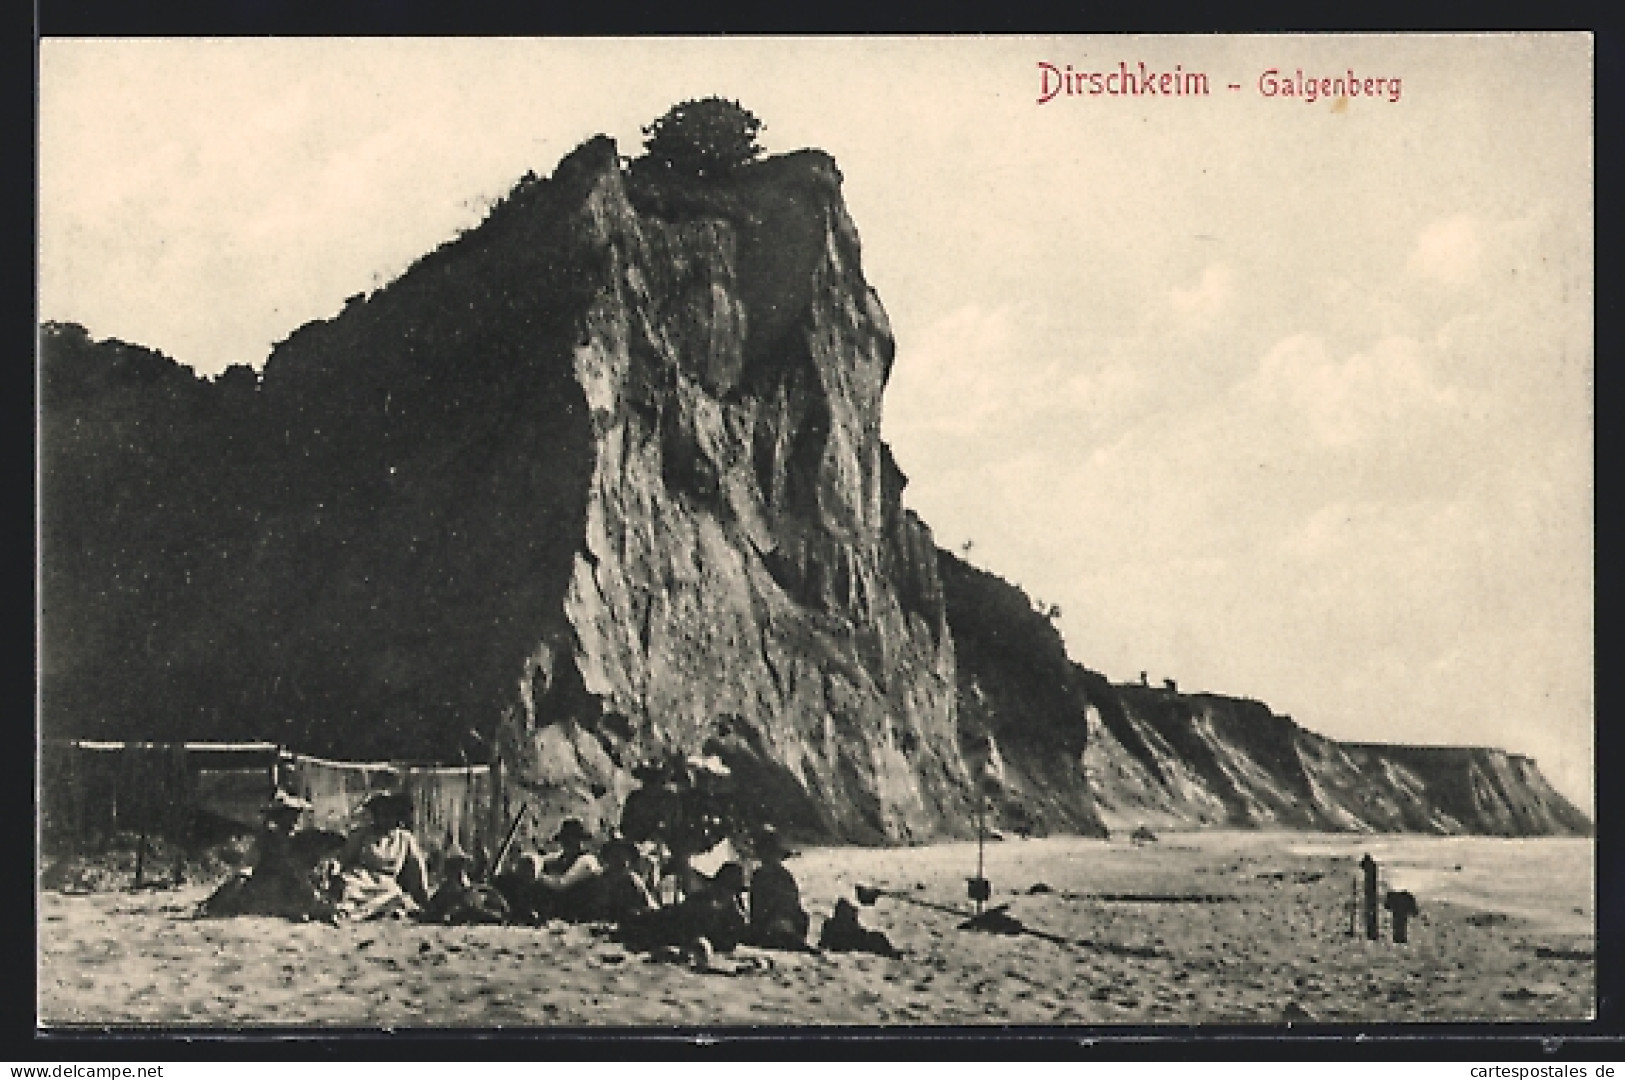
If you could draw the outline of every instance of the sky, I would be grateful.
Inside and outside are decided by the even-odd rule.
[[[1593,741],[1593,250],[1592,43],[1586,35],[632,39],[45,39],[39,49],[39,316],[157,349],[210,375],[238,362],[256,367],[294,328],[392,280],[423,253],[471,225],[528,170],[547,176],[562,155],[600,131],[637,154],[643,126],[678,101],[715,94],[739,100],[765,122],[761,141],[774,153],[817,145],[838,159],[869,282],[880,292],[898,343],[882,428],[910,482],[904,497],[948,546],[1063,610],[1058,623],[1073,658],[1119,681],[1175,679],[1181,688],[1253,697],[1334,739],[1495,746],[1533,756],[1556,787],[1591,812]],[[1183,73],[1185,94],[1109,93],[1144,64],[1146,74]],[[1356,79],[1360,94],[1284,95],[1281,84]]]

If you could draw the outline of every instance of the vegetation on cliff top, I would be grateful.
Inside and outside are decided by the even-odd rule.
[[[709,178],[724,176],[760,158],[765,153],[756,138],[764,125],[756,116],[736,102],[718,96],[680,102],[643,129],[647,159],[654,167],[692,177]]]

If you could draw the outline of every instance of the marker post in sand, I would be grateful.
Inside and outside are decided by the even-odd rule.
[[[984,876],[984,847],[985,843],[984,816],[985,796],[979,789],[977,804],[977,838],[978,842],[976,875],[968,880],[968,894],[973,903],[976,917],[982,915],[984,902],[991,897],[990,884]]]
[[[983,914],[985,902],[991,897],[991,886],[984,873],[985,830],[985,813],[988,798],[1002,788],[1002,763],[999,758],[996,746],[990,742],[988,757],[983,766],[977,787],[976,818],[978,848],[976,875],[968,881],[968,894],[974,905],[976,918]]]
[[[1377,941],[1380,935],[1379,930],[1377,864],[1367,852],[1362,858],[1360,865],[1363,873],[1363,894],[1366,936],[1368,940]]]

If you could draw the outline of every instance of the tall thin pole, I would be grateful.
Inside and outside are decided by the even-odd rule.
[[[976,881],[977,887],[975,904],[977,916],[983,913],[983,906],[981,884],[984,879],[984,826],[985,794],[979,782],[977,788],[977,818],[978,852]]]
[[[1360,866],[1363,872],[1363,894],[1366,938],[1374,941],[1379,939],[1379,919],[1377,907],[1378,887],[1378,866],[1368,853],[1363,856]]]

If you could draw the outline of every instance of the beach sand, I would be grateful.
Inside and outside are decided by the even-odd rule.
[[[985,858],[994,899],[1028,927],[1065,940],[957,930],[969,908],[964,881],[976,869],[974,843],[890,849],[821,848],[790,859],[816,930],[838,900],[862,884],[890,890],[860,912],[865,926],[885,931],[906,956],[894,959],[858,954],[802,955],[739,949],[736,974],[704,973],[628,952],[590,927],[430,927],[402,921],[328,927],[261,918],[195,919],[191,913],[209,887],[79,895],[43,892],[39,910],[39,1020],[44,1026],[434,1027],[1041,1024],[1066,1025],[1584,1020],[1594,1013],[1595,967],[1590,895],[1552,899],[1560,918],[1534,919],[1419,896],[1423,915],[1406,946],[1349,936],[1349,904],[1359,840],[1316,848],[1289,834],[1168,833],[1155,843],[1054,838],[990,843]]]

